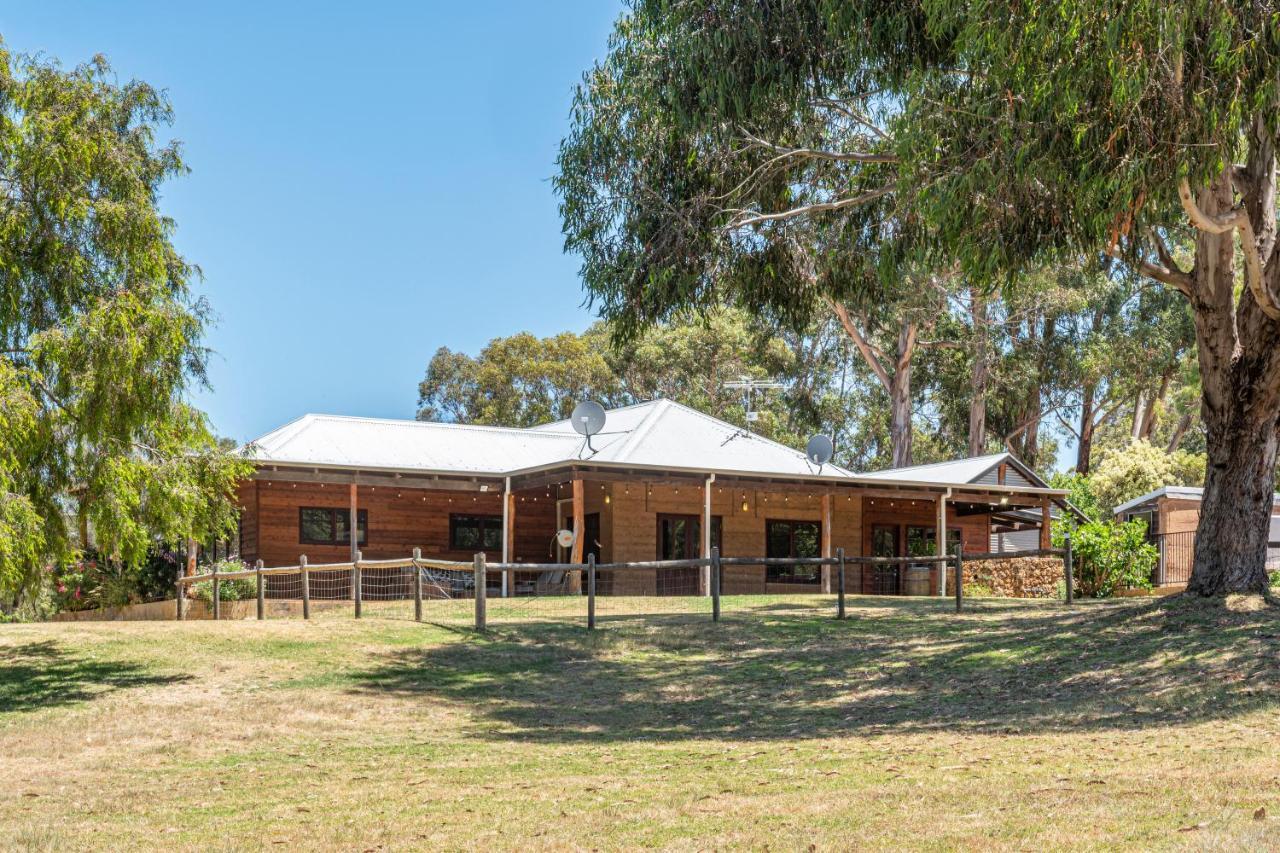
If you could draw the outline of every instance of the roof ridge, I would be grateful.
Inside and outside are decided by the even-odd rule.
[[[653,410],[646,414],[639,424],[630,430],[626,438],[619,447],[617,452],[612,455],[615,461],[626,461],[627,456],[645,435],[651,431],[653,426],[670,407],[673,402],[665,398],[660,398],[650,402],[654,404]]]
[[[560,437],[555,433],[544,433],[528,427],[515,427],[481,424],[470,424],[440,421],[423,421],[415,419],[385,418],[362,416],[323,414],[309,414],[295,420],[302,420],[306,418],[373,423],[379,423],[402,426],[459,430],[470,430],[511,433],[521,435],[532,435],[540,437]]]
[[[995,459],[1003,457],[1014,458],[1007,450],[993,454],[986,454],[978,456],[960,458],[916,465],[878,469],[874,471],[859,472],[859,475],[881,474],[896,471],[907,471],[931,468],[989,459]]]

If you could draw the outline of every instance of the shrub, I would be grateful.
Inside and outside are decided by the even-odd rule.
[[[1073,534],[1073,545],[1075,585],[1080,595],[1102,598],[1111,596],[1118,588],[1150,588],[1152,573],[1159,559],[1158,549],[1146,539],[1146,523],[1141,521],[1124,523],[1110,522],[1089,522],[1076,528]]]
[[[1144,441],[1139,440],[1108,452],[1089,479],[1092,492],[1096,497],[1101,517],[1109,517],[1116,506],[1164,486],[1173,485],[1199,486],[1203,484],[1204,458],[1182,452],[1170,454]]]
[[[90,548],[77,557],[50,569],[50,583],[54,607],[58,610],[79,610],[103,607],[116,607],[164,598],[172,595],[178,568],[178,558],[170,550],[157,548],[148,553],[146,560],[139,564],[125,564],[102,557]]]
[[[247,578],[241,579],[224,580],[219,582],[219,601],[236,601],[250,599],[256,597],[256,580]],[[250,566],[237,560],[222,560],[205,569],[210,572],[216,569],[220,573],[236,572],[246,570]],[[213,600],[212,581],[206,581],[192,585],[190,595],[208,604]]]

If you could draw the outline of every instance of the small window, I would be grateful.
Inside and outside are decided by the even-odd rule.
[[[349,527],[350,509],[302,507],[299,511],[299,540],[301,544],[344,545],[349,544],[350,538]],[[357,544],[367,545],[368,523],[367,510],[360,509],[357,513],[358,528],[357,533]]]
[[[766,557],[771,558],[812,558],[820,556],[821,542],[821,525],[817,522],[781,520],[766,521]],[[767,566],[765,579],[770,583],[795,583],[816,584],[820,581],[821,567],[816,565],[796,566]]]
[[[450,515],[450,549],[473,552],[480,551],[499,551],[502,546],[502,517],[495,515]]]

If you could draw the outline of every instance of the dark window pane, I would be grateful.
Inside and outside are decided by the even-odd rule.
[[[349,510],[333,510],[334,522],[334,539],[335,543],[349,543]]]
[[[485,524],[483,528],[483,537],[484,549],[489,550],[501,550],[501,536],[502,532],[500,523],[490,523]]]
[[[769,522],[768,529],[766,556],[770,558],[784,558],[792,556],[791,551],[791,529],[789,524],[782,522]]]
[[[300,539],[305,542],[318,542],[323,543],[331,541],[332,533],[332,516],[329,509],[302,508],[300,512]]]
[[[368,530],[368,519],[367,510],[358,510],[357,519],[358,523],[357,536],[357,542],[361,545],[367,544]]]
[[[820,540],[819,525],[813,523],[801,522],[794,525],[794,556],[808,558],[818,557],[820,553]]]
[[[935,547],[936,531],[933,527],[909,526],[907,530],[907,556],[916,557],[935,556]]]

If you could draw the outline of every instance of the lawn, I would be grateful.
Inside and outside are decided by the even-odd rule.
[[[724,622],[677,616],[613,623],[596,632],[551,622],[499,624],[484,637],[462,628],[333,615],[311,621],[42,624],[0,628],[0,846],[28,849],[100,848],[239,849],[248,847],[369,849],[762,848],[781,849],[918,848],[1276,847],[1279,840],[1280,784],[1280,609],[1246,601],[1216,606],[1179,600],[1062,604],[982,600],[958,617],[940,600],[853,598],[843,623],[815,607],[777,610],[778,601],[734,602]]]

